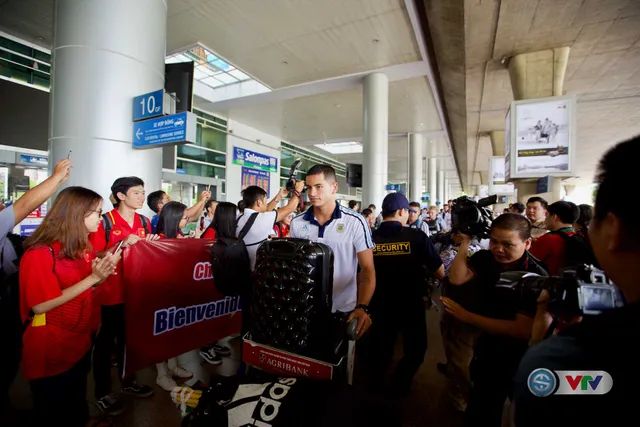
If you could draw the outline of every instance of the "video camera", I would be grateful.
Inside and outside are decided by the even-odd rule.
[[[493,195],[476,201],[468,196],[464,196],[452,201],[451,212],[452,228],[457,230],[463,234],[475,236],[479,239],[484,239],[490,237],[490,233],[492,221],[492,211],[486,207],[497,203],[497,195]]]
[[[286,188],[288,191],[292,191],[295,189],[295,185],[297,181],[295,177],[299,171],[299,169],[302,163],[302,159],[296,159],[290,168],[288,180],[286,184]],[[307,187],[306,184],[301,193],[306,193]]]
[[[537,300],[542,290],[547,290],[549,294],[548,310],[553,315],[567,319],[577,316],[601,314],[603,311],[624,306],[624,297],[620,291],[606,276],[603,271],[589,265],[579,265],[575,267],[563,269],[559,277],[547,277],[525,272],[508,272],[502,273],[497,286],[512,289],[520,294],[525,301]]]

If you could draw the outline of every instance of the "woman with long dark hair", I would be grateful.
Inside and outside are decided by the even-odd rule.
[[[185,237],[181,229],[187,226],[189,219],[187,212],[187,206],[179,202],[173,201],[164,205],[160,214],[158,222],[157,233],[163,238],[181,238]]]
[[[226,202],[220,202],[217,206],[211,223],[201,237],[210,239],[221,238],[236,238],[237,210],[237,206],[232,203]],[[222,363],[221,356],[228,356],[232,353],[229,348],[216,342],[212,344],[205,346],[200,349],[200,355],[207,363],[216,365]]]
[[[185,238],[182,228],[186,227],[189,220],[187,210],[187,206],[179,202],[173,201],[164,205],[158,219],[157,232],[161,239],[178,238]],[[193,373],[178,366],[178,358],[174,357],[164,362],[156,364],[158,373],[156,382],[160,387],[166,391],[172,391],[177,385],[173,378],[188,379],[193,378]]]
[[[213,239],[217,237],[230,238],[236,238],[237,211],[238,207],[234,204],[229,202],[218,202],[212,221],[203,234],[201,238],[209,238]]]
[[[97,258],[89,242],[89,233],[97,231],[101,220],[102,197],[90,189],[79,187],[70,187],[60,192],[43,222],[25,242],[26,251],[22,259],[20,269],[20,310],[24,324],[22,369],[24,376],[30,383],[37,418],[43,423],[70,426],[84,426],[88,418],[88,409],[86,401],[86,387],[90,364],[93,333],[98,329],[100,319],[99,306],[94,300],[94,287],[114,273],[120,254],[108,254],[102,259]]]

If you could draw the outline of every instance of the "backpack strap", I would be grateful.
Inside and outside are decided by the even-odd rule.
[[[26,319],[23,324],[23,330],[22,332],[24,333],[35,316],[33,309],[30,309],[30,310]],[[51,253],[53,260],[53,265],[52,272],[55,272],[55,268],[56,262],[55,252],[52,246],[51,245],[47,245]]]
[[[248,233],[250,229],[256,220],[259,213],[258,214],[257,212],[252,214],[249,218],[247,222],[242,229],[239,234],[238,237],[239,240],[243,240],[244,238]]]
[[[110,239],[111,231],[113,227],[113,217],[111,216],[111,212],[109,212],[102,215],[102,217],[103,227],[105,231],[105,251],[108,247],[109,241]]]
[[[141,222],[145,231],[152,235],[153,231],[152,229],[150,233],[148,227],[149,224],[147,219],[144,215],[138,214],[136,215],[138,215]]]

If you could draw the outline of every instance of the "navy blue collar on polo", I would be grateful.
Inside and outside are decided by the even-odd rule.
[[[383,221],[378,228],[377,234],[384,237],[396,234],[404,228],[401,223],[402,222],[396,221]]]
[[[310,207],[305,213],[303,218],[311,224],[319,227],[318,238],[323,238],[325,229],[334,219],[338,219],[342,218],[342,214],[339,203],[336,201],[336,205],[330,219],[322,225],[319,224],[315,218],[313,206]]]

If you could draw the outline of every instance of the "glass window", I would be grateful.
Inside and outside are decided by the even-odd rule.
[[[198,124],[197,128],[196,139],[196,145],[223,152],[226,152],[227,133],[207,126],[203,126]]]
[[[177,151],[177,155],[178,157],[190,159],[224,166],[226,163],[226,155],[201,149],[196,147],[185,145],[179,145]]]
[[[227,169],[223,168],[200,164],[178,159],[177,162],[177,168],[184,169],[186,174],[190,175],[222,179],[226,179],[226,170]]]

